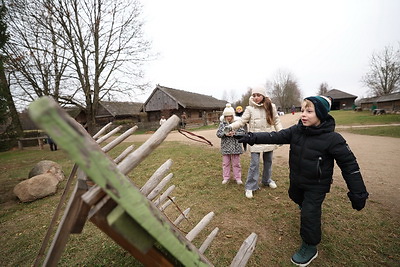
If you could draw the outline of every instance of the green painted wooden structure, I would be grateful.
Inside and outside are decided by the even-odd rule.
[[[178,230],[152,202],[148,200],[125,174],[139,164],[142,159],[132,159],[121,162],[118,166],[108,156],[95,140],[89,135],[83,127],[65,113],[54,100],[48,97],[43,97],[30,104],[30,115],[33,121],[50,135],[60,147],[64,149],[75,163],[79,170],[77,171],[78,181],[63,217],[50,250],[43,265],[48,266],[56,266],[68,239],[69,233],[79,233],[82,229],[85,221],[89,219],[121,246],[129,252],[146,266],[172,266],[178,263],[187,266],[212,266],[211,262]],[[150,146],[138,149],[142,155],[148,154],[163,141],[166,136],[180,121],[176,116],[163,125],[159,135],[155,134]],[[247,256],[240,255],[236,261],[246,263],[255,245],[257,235],[253,234],[251,239],[246,246]],[[96,186],[89,189],[87,176]],[[241,264],[231,263],[237,266],[244,266]]]

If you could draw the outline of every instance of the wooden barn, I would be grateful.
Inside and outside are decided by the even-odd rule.
[[[63,108],[68,114],[69,115],[73,118],[79,123],[82,125],[85,125],[87,122],[86,110],[83,109],[79,107],[67,107]]]
[[[328,96],[334,99],[332,105],[331,110],[351,109],[354,107],[355,100],[357,96],[341,91],[337,89],[332,89],[327,92],[328,93],[323,94],[324,96]]]
[[[219,117],[226,105],[227,101],[219,100],[211,96],[204,95],[166,87],[158,84],[149,97],[145,102],[143,106],[143,111],[147,113],[148,121],[151,122],[158,122],[163,115],[167,118],[174,114],[180,116],[185,112],[187,117],[187,124],[198,124],[205,125],[219,121]]]
[[[133,123],[141,122],[146,119],[146,114],[140,110],[142,110],[143,103],[133,102],[118,102],[104,101],[100,101],[97,111],[96,118],[96,124],[104,125],[110,122],[117,121],[127,120]]]
[[[360,102],[361,107],[363,110],[382,109],[386,111],[387,112],[395,112],[400,111],[400,92],[389,94],[388,95],[361,99]]]

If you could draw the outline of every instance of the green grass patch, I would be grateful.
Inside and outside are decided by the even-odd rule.
[[[222,158],[218,149],[202,145],[188,145],[177,142],[164,142],[156,150],[127,176],[140,188],[160,165],[168,159],[172,159],[173,163],[171,171],[174,175],[172,182],[176,187],[172,195],[176,197],[176,204],[182,210],[191,207],[191,212],[188,221],[184,221],[178,228],[185,234],[196,225],[198,221],[211,211],[215,211],[215,217],[207,227],[193,242],[198,248],[209,233],[216,227],[220,227],[220,232],[205,254],[215,266],[228,266],[246,237],[252,232],[259,234],[256,249],[249,261],[247,266],[291,266],[290,258],[301,242],[299,234],[299,211],[297,205],[291,202],[286,193],[289,185],[287,160],[274,159],[273,176],[278,185],[277,189],[264,188],[256,192],[254,199],[246,199],[244,195],[244,187],[232,182],[222,186]],[[400,260],[400,220],[387,210],[382,204],[369,201],[365,209],[360,212],[353,210],[347,197],[345,189],[334,183],[323,206],[323,235],[318,258],[312,263],[317,266],[396,266]],[[62,165],[67,177],[72,167],[72,163],[61,149],[54,152],[36,150],[0,152],[0,179],[1,197],[0,222],[1,232],[0,239],[2,251],[0,255],[0,265],[5,266],[29,266],[33,263],[66,182],[62,182],[56,194],[31,203],[20,203],[12,193],[13,187],[27,176],[33,165],[42,159],[52,160]],[[62,256],[59,266],[141,266],[132,257],[92,224],[87,222],[82,234],[72,235]],[[172,205],[165,210],[165,215],[173,221],[178,215],[177,207]],[[249,154],[241,156],[244,181],[249,165]],[[109,153],[113,158],[120,154],[130,143],[124,143]],[[140,143],[133,143],[137,148]]]
[[[371,115],[373,114],[369,111],[364,111],[358,112],[350,110],[334,110],[329,113],[335,118],[336,125],[355,125],[378,124],[383,124],[400,123],[400,114]]]
[[[350,132],[356,134],[366,135],[379,136],[391,137],[400,138],[400,126],[381,126],[383,127],[379,127],[359,128],[355,128],[345,129],[344,131]]]

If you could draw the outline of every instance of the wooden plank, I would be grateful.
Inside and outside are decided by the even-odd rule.
[[[85,224],[87,220],[88,214],[90,210],[90,206],[84,202],[83,201],[81,197],[84,194],[88,191],[88,189],[86,177],[83,177],[86,179],[79,178],[78,176],[77,183],[78,189],[80,193],[81,194],[74,196],[80,199],[77,200],[78,203],[77,206],[76,216],[73,224],[70,231],[72,233],[81,233]]]
[[[191,208],[187,208],[186,210],[181,213],[173,223],[176,227],[177,226],[184,220],[182,219],[187,219],[188,217],[189,211],[190,213]]]
[[[168,197],[175,188],[175,185],[171,185],[166,191],[162,193],[160,197],[158,199],[154,201],[154,205],[157,207],[159,207]]]
[[[254,251],[256,245],[257,239],[257,234],[253,233],[251,233],[243,243],[240,248],[233,260],[230,266],[233,267],[242,267],[246,266],[247,262]]]
[[[127,155],[133,151],[134,147],[134,145],[131,145],[129,146],[118,156],[114,160],[115,163],[117,164],[124,159]]]
[[[44,255],[45,250],[47,246],[53,231],[53,227],[55,226],[57,220],[58,220],[61,209],[62,205],[63,206],[72,183],[72,181],[76,174],[78,168],[76,164],[75,163],[70,173],[63,192],[61,196],[60,200],[53,215],[52,219],[48,228],[40,249],[33,265],[35,266],[39,266],[41,260]]]
[[[82,195],[82,199],[87,205],[92,206],[98,203],[106,194],[102,189],[102,188],[96,185],[95,185]]]
[[[117,127],[108,133],[101,137],[96,140],[97,143],[100,144],[102,143],[118,132],[122,129],[122,126],[119,126]]]
[[[175,197],[173,197],[167,201],[160,207],[160,211],[163,211],[175,201]]]
[[[200,252],[203,253],[204,253],[207,248],[208,248],[211,243],[215,238],[218,232],[219,232],[219,228],[217,226],[209,235],[202,244],[200,248],[199,249]]]
[[[138,126],[135,126],[129,129],[119,136],[102,148],[105,153],[106,151],[106,153],[111,150],[111,149],[115,147],[122,142],[131,135],[138,129]]]
[[[173,175],[174,174],[170,173],[163,179],[161,181],[147,196],[148,199],[151,200],[152,200],[161,192],[168,182],[172,179]]]
[[[117,232],[126,239],[127,239],[129,243],[133,245],[138,249],[144,254],[148,252],[155,242],[155,239],[145,231],[144,231],[142,227],[133,220],[125,211],[121,206],[118,206],[112,210],[107,216],[107,221],[110,226]]]
[[[207,226],[214,216],[215,215],[214,212],[210,212],[205,216],[203,218],[186,236],[186,238],[190,241],[191,241]]]
[[[180,120],[178,116],[172,115],[166,122],[162,124],[152,136],[144,143],[132,153],[125,158],[118,166],[120,170],[124,175],[128,173],[137,166],[157,147],[163,142],[170,132],[176,128]]]
[[[126,173],[135,167],[160,144],[167,136],[170,131],[176,127],[179,121],[178,117],[174,115],[169,118],[145,143],[143,148],[143,145],[121,162],[121,169],[116,166],[100,148],[96,142],[89,136],[87,132],[76,126],[77,122],[72,119],[62,110],[58,106],[56,102],[48,97],[43,97],[30,104],[30,114],[33,121],[51,135],[54,139],[89,177],[107,193],[111,198],[125,209],[125,211],[167,251],[178,261],[184,265],[192,265],[203,266],[212,265],[203,255],[174,228],[163,215],[151,202],[147,200],[133,184],[123,173]]]
[[[38,145],[41,150],[43,149],[43,139],[47,138],[44,136],[40,136],[42,137],[33,137],[23,138],[19,138],[17,139],[18,147],[21,150],[23,150],[23,141],[29,141],[36,140],[38,141]]]
[[[74,164],[57,207],[54,214],[51,222],[34,263],[33,266],[39,266],[42,257],[49,241],[52,230],[58,218],[61,208],[65,201],[72,181],[76,174],[77,174],[79,181],[77,182],[77,186],[82,192],[87,190],[87,178],[85,174],[80,170],[78,168],[76,164]],[[66,208],[65,213],[69,213],[71,211],[67,210],[74,205],[73,209],[74,208],[78,207],[78,215],[76,216],[77,220],[73,224],[69,230],[72,233],[80,233],[82,230],[91,207],[95,203],[83,203],[78,199],[77,201],[82,204],[73,205]],[[97,187],[98,191],[96,191],[97,200],[106,194],[101,188]],[[58,228],[65,229],[63,224],[70,224],[69,219],[65,219],[60,223]],[[96,135],[99,135],[112,125],[112,123],[109,123],[99,131]],[[58,249],[63,250],[63,247],[56,247],[52,246],[49,250],[48,254],[51,254],[53,249]],[[53,239],[53,242],[57,242],[55,239],[60,237],[57,234]],[[69,235],[69,233],[64,233],[60,235]],[[74,192],[71,197],[75,197]],[[91,190],[92,195],[94,190]]]
[[[145,254],[129,243],[127,239],[123,236],[117,232],[108,224],[107,220],[107,216],[117,205],[114,200],[107,196],[101,201],[93,207],[89,217],[91,222],[93,223],[100,229],[110,237],[119,245],[128,252],[145,266],[160,266],[171,267],[175,265],[157,249],[158,248],[153,247]]]
[[[99,130],[93,137],[94,140],[98,139],[99,135],[100,136],[107,130],[112,126],[112,122],[109,122],[109,123]]]
[[[145,184],[140,190],[141,191],[143,195],[147,196],[157,185],[160,181],[165,175],[169,170],[172,164],[173,163],[171,159],[169,159],[159,167],[148,180]]]
[[[42,266],[56,266],[60,258],[65,247],[72,229],[77,219],[82,202],[80,196],[87,191],[84,189],[77,183],[72,193],[67,206],[66,211],[63,216],[59,226],[54,237],[44,262]]]

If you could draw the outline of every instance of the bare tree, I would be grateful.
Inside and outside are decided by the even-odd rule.
[[[233,103],[233,105],[234,107],[241,106],[244,108],[249,105],[249,99],[251,95],[251,88],[248,88],[246,92],[243,94],[242,95],[240,99]]]
[[[224,90],[222,95],[222,99],[226,101],[229,101],[228,96],[227,90]]]
[[[19,119],[18,114],[13,98],[11,94],[9,83],[7,79],[6,74],[4,67],[4,61],[6,57],[2,54],[0,54],[0,123],[6,123],[10,118],[10,123],[6,130],[3,136],[2,132],[2,138],[8,138],[18,136],[22,136],[23,132],[21,124]],[[3,0],[0,7],[0,51],[5,46],[9,39],[9,35],[7,31],[6,18],[7,11]]]
[[[233,102],[237,99],[237,95],[235,90],[231,89],[229,92],[229,100],[227,100],[231,103]]]
[[[147,88],[147,84],[142,82],[143,75],[142,64],[149,59],[150,43],[145,40],[142,29],[141,6],[137,0],[118,0],[114,1],[92,0],[42,0],[29,2],[25,0],[9,0],[19,4],[15,10],[18,15],[15,21],[15,30],[19,39],[8,49],[16,60],[24,61],[21,65],[14,65],[15,77],[24,94],[33,98],[43,95],[51,95],[61,103],[72,104],[85,108],[88,120],[87,124],[89,131],[93,131],[98,104],[103,98],[123,96],[130,97]],[[20,53],[16,53],[17,44],[24,44]],[[23,66],[33,66],[34,70],[25,70]],[[22,27],[28,23],[32,23],[32,27]],[[29,8],[22,8],[21,2]]]
[[[51,96],[58,102],[62,95],[61,86],[64,72],[68,65],[69,60],[67,51],[59,46],[61,43],[57,36],[62,35],[62,30],[60,26],[55,23],[53,18],[46,8],[44,8],[44,3],[40,1],[13,0],[9,1],[10,11],[7,19],[11,37],[4,50],[7,58],[8,71],[10,75],[10,82],[13,89],[14,96],[23,102],[30,102],[39,97],[46,95]]]
[[[321,83],[317,92],[317,95],[323,95],[327,93],[329,89],[329,85],[325,82],[324,82],[322,83]]]
[[[292,104],[293,105],[297,106],[300,102],[301,97],[301,93],[296,80],[293,74],[287,71],[278,70],[273,80],[266,83],[270,95],[276,105],[287,111],[291,108]]]
[[[378,53],[373,53],[370,63],[370,71],[362,78],[362,82],[370,89],[373,95],[378,96],[386,95],[400,90],[400,49],[395,50],[393,47],[387,46],[382,52]]]

